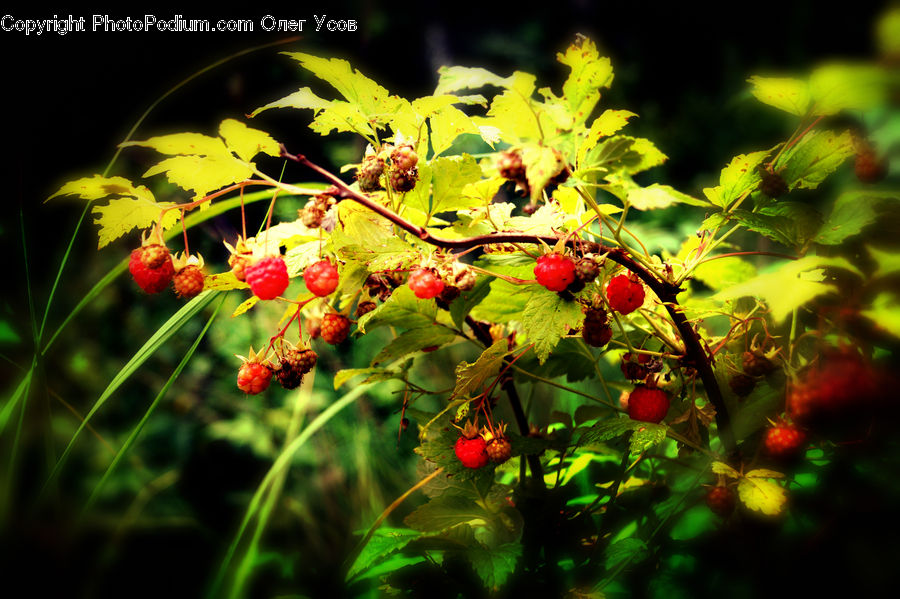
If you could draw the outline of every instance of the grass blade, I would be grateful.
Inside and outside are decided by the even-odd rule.
[[[3,431],[12,413],[20,399],[28,393],[36,364],[34,362],[31,367],[27,372],[25,376],[7,402],[0,411],[0,436],[2,436]]]
[[[359,398],[373,383],[357,387],[332,404],[320,414],[280,453],[260,484],[250,502],[244,517],[222,563],[210,590],[208,596],[212,598],[221,596],[219,590],[228,571],[228,567],[244,534],[250,521],[257,512],[264,493],[269,486],[283,469],[287,467],[296,452],[306,443],[313,434],[321,428],[339,412]]]
[[[192,357],[221,308],[224,302],[225,296],[223,295],[218,305],[204,327],[149,407],[139,422],[131,432],[123,445],[117,453],[90,495],[82,512],[82,516],[90,509],[111,474],[122,459],[129,451],[152,414],[169,389]]]
[[[78,437],[92,417],[103,405],[112,394],[120,386],[160,347],[186,323],[194,316],[209,304],[220,292],[211,291],[202,293],[180,309],[146,342],[112,380],[92,407],[73,435],[63,453],[57,461],[42,489],[41,496],[45,491],[58,474],[68,457]]]

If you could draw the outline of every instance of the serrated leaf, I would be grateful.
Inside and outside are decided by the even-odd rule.
[[[275,108],[288,108],[321,110],[329,107],[331,102],[318,97],[307,86],[289,95],[254,110],[249,117],[254,117],[263,111]]]
[[[452,341],[456,336],[454,332],[444,326],[436,324],[432,324],[423,327],[411,329],[399,335],[384,347],[373,360],[373,365],[392,361],[413,352],[425,349],[436,348]]]
[[[667,158],[652,142],[643,138],[637,138],[621,135],[617,135],[602,141],[594,148],[588,152],[583,164],[579,168],[596,170],[627,175],[632,175],[662,164]]]
[[[740,500],[747,508],[770,516],[777,515],[783,511],[787,498],[786,490],[781,486],[762,477],[749,477],[749,473],[746,477],[740,479],[737,489]]]
[[[501,279],[496,279],[490,282],[490,290],[488,294],[478,305],[474,307],[471,313],[474,319],[501,324],[520,319],[527,302],[534,292],[531,286],[513,284]]]
[[[147,140],[122,142],[119,147],[129,147],[138,146],[151,148],[163,154],[176,155],[223,156],[229,156],[228,150],[220,138],[194,133],[187,132],[153,137]]]
[[[353,244],[341,246],[336,253],[343,259],[358,262],[365,265],[370,272],[382,272],[407,267],[421,259],[421,251],[412,247],[406,242],[397,237],[389,237],[384,239],[378,245],[361,245]]]
[[[611,569],[624,560],[628,560],[641,559],[647,552],[646,544],[641,540],[634,537],[630,537],[618,541],[614,543],[606,550],[605,557],[605,565],[607,569]]]
[[[579,447],[599,443],[616,438],[635,428],[635,421],[625,417],[610,417],[581,432],[577,443]]]
[[[481,131],[472,119],[460,110],[452,106],[447,106],[430,117],[431,139],[434,156],[438,156],[449,148],[458,136],[467,133],[480,135]]]
[[[466,558],[470,561],[476,573],[482,581],[486,589],[493,591],[499,590],[515,570],[519,559],[522,553],[522,545],[518,543],[509,543],[494,547],[485,547],[479,544],[468,548],[465,553]]]
[[[146,229],[153,225],[159,220],[162,209],[177,205],[171,202],[158,203],[144,198],[120,198],[111,200],[107,205],[99,206],[95,205],[91,210],[94,217],[94,223],[99,226],[99,238],[98,249],[103,248],[111,242],[128,233],[133,229]],[[172,228],[178,221],[180,213],[176,210],[169,210],[163,219],[161,225],[165,229]]]
[[[724,208],[728,208],[731,204],[743,195],[755,189],[761,181],[757,168],[769,154],[766,150],[735,156],[732,160],[720,173],[720,191],[718,196],[720,204],[707,194],[711,202]]]
[[[556,293],[542,288],[531,295],[522,312],[522,328],[529,342],[534,344],[534,351],[540,363],[544,363],[561,338],[567,334],[569,330],[578,326],[583,317],[581,306],[578,302],[565,300]]]
[[[852,138],[849,132],[839,134],[829,131],[819,131],[807,135],[791,149],[785,152],[778,161],[777,166],[784,180],[791,189],[798,188],[814,189],[842,164],[846,159],[855,154]]]
[[[380,305],[374,310],[359,318],[358,327],[361,333],[383,326],[393,326],[408,329],[422,328],[430,325],[436,321],[437,307],[433,299],[425,300],[416,298],[413,291],[405,285],[394,290],[389,299]]]
[[[730,478],[740,478],[741,475],[733,468],[727,464],[723,462],[719,461],[714,461],[711,467],[713,473],[717,474],[721,474],[726,476]]]
[[[836,245],[857,234],[876,220],[877,216],[874,203],[872,200],[876,198],[865,192],[848,192],[839,196],[834,205],[831,212],[819,230],[814,240],[817,243],[825,245]]]
[[[245,289],[250,287],[246,282],[238,280],[230,270],[225,272],[209,275],[204,278],[204,290],[211,290],[222,291],[236,289]]]
[[[387,90],[357,70],[353,69],[348,61],[336,58],[321,58],[309,54],[297,52],[285,52],[284,54],[299,62],[305,68],[319,78],[333,86],[348,102],[359,108],[363,113],[371,116],[388,114],[391,109],[396,108],[396,102],[400,98],[391,97]]]
[[[431,212],[435,214],[450,211],[465,209],[472,207],[472,200],[462,193],[465,187],[478,181],[481,177],[481,169],[471,156],[465,154],[459,157],[448,157],[435,159],[431,164],[433,170],[432,179],[433,192]]]
[[[465,496],[444,494],[433,498],[428,502],[420,506],[404,519],[404,523],[411,528],[425,533],[442,531],[461,524],[485,525],[493,516],[488,512],[473,499]]]
[[[367,375],[362,384],[373,382],[385,381],[397,378],[400,374],[398,370],[379,368],[357,368],[353,369],[343,369],[338,371],[334,376],[333,385],[336,390],[342,386],[351,379],[357,376],[363,375]]]
[[[607,137],[615,133],[625,126],[630,118],[637,116],[636,113],[626,110],[617,110],[607,109],[593,121],[586,137],[579,146],[577,154],[577,165],[580,168],[588,151],[595,147],[599,140],[603,137]]]
[[[148,177],[161,173],[165,173],[169,181],[186,190],[194,190],[196,198],[202,198],[210,192],[220,189],[228,185],[240,182],[251,177],[253,173],[252,167],[226,153],[225,155],[212,155],[208,156],[194,155],[178,156],[166,159],[147,170],[143,176]]]
[[[94,175],[65,183],[60,189],[48,197],[47,200],[64,195],[75,195],[85,200],[91,201],[111,196],[127,196],[144,199],[150,201],[154,201],[153,194],[144,186],[135,187],[130,180],[120,177],[104,177],[100,175]]]
[[[641,426],[635,428],[630,440],[629,449],[629,453],[642,453],[660,443],[665,439],[667,428],[663,425],[651,423],[641,423]]]
[[[242,315],[254,306],[255,306],[259,299],[258,297],[254,295],[244,301],[236,308],[232,314],[232,318]]]
[[[682,193],[667,185],[654,184],[648,187],[638,187],[629,191],[627,197],[629,204],[636,209],[644,211],[649,210],[666,208],[676,203],[684,203],[696,206],[708,207],[708,203],[697,199]]]
[[[572,69],[563,87],[563,95],[573,120],[573,125],[579,125],[586,121],[601,96],[598,90],[602,87],[609,87],[613,79],[613,71],[609,58],[599,56],[595,43],[589,39],[581,39],[568,47],[565,54],[557,53],[557,60]]]
[[[451,398],[462,398],[469,397],[481,391],[489,379],[493,380],[498,374],[503,363],[503,359],[508,352],[508,342],[505,338],[494,342],[489,348],[485,349],[472,365],[464,361],[456,365],[456,384]]]
[[[350,580],[390,555],[404,548],[408,543],[417,538],[421,537],[421,533],[414,530],[397,528],[381,527],[375,532],[349,569],[346,579]]]
[[[512,84],[512,77],[503,78],[483,68],[475,67],[449,66],[442,66],[438,69],[439,79],[434,95],[439,95],[466,89],[478,89],[487,85],[506,88]]]
[[[544,189],[552,178],[558,174],[565,166],[561,154],[553,148],[535,144],[526,144],[521,147],[522,164],[525,168],[532,201],[536,202],[542,197]]]
[[[468,291],[462,292],[460,296],[450,304],[450,314],[453,321],[457,328],[462,329],[465,318],[471,311],[476,306],[490,293],[490,279],[487,277],[479,277],[476,281],[475,287]]]
[[[487,125],[496,127],[500,130],[502,140],[512,144],[517,144],[523,141],[535,141],[541,138],[541,132],[531,99],[535,88],[535,76],[527,73],[516,71],[511,77],[510,88],[494,97],[488,111],[486,120],[478,119],[473,119],[477,125]]]
[[[776,215],[768,215],[746,210],[739,209],[731,211],[728,215],[729,219],[735,220],[749,230],[762,234],[779,243],[789,247],[800,245],[800,240],[796,239],[790,235],[789,230],[792,224],[789,219]]]
[[[813,115],[830,115],[845,110],[866,110],[883,105],[887,97],[888,85],[888,76],[884,69],[876,65],[868,63],[831,63],[815,68],[810,77],[809,87],[813,102]]]
[[[250,128],[245,124],[234,119],[226,119],[220,125],[219,134],[224,140],[229,149],[239,156],[243,160],[248,162],[257,154],[261,152],[276,157],[280,155],[278,143],[268,134],[262,131]]]
[[[747,80],[753,87],[750,91],[759,101],[800,117],[806,114],[810,100],[809,86],[806,82],[798,79],[773,77],[752,76]]]
[[[745,476],[748,478],[773,478],[780,479],[786,477],[783,473],[767,469],[755,469],[746,473]]]
[[[844,259],[813,256],[807,256],[798,260],[787,262],[742,284],[718,292],[713,298],[719,300],[735,299],[746,296],[757,297],[766,302],[770,309],[773,321],[777,324],[781,323],[793,310],[821,295],[835,291],[835,286],[821,282],[821,269],[825,267],[835,267],[859,273],[858,269]]]

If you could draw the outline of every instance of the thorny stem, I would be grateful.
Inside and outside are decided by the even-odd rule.
[[[656,278],[652,272],[640,264],[623,249],[608,247],[601,244],[580,239],[570,239],[566,245],[586,253],[606,253],[610,259],[634,272],[657,296],[668,312],[671,319],[683,340],[686,352],[682,360],[685,365],[696,369],[709,398],[715,409],[718,431],[728,455],[736,458],[737,446],[732,429],[729,415],[711,365],[711,358],[703,347],[698,333],[689,322],[677,302],[676,296],[682,290],[679,286],[668,281]],[[350,199],[364,206],[428,244],[445,249],[464,249],[498,243],[523,243],[555,245],[559,241],[559,237],[532,235],[514,232],[489,234],[457,239],[447,239],[434,235],[425,229],[406,220],[362,194],[352,189],[338,177],[325,169],[311,162],[302,154],[290,154],[282,144],[280,148],[283,157],[312,169],[333,184],[325,193],[340,199]],[[518,425],[523,435],[528,433],[528,424],[516,391],[511,381],[502,386],[509,396]],[[487,346],[491,344],[490,333],[483,327],[467,316],[467,322],[472,328],[479,340]],[[533,475],[541,470],[540,461],[534,456],[528,456]]]

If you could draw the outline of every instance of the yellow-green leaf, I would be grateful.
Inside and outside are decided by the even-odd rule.
[[[227,153],[223,155],[207,156],[196,155],[178,156],[165,159],[145,172],[143,177],[149,177],[161,173],[166,173],[168,180],[186,190],[193,190],[197,198],[203,197],[209,193],[231,184],[243,181],[253,174],[253,168]]]
[[[204,290],[211,290],[222,291],[236,289],[245,289],[250,287],[246,282],[238,280],[230,270],[225,272],[213,274],[205,277],[204,284]]]
[[[599,99],[599,88],[609,86],[613,79],[613,71],[609,58],[605,57],[600,57],[595,44],[591,39],[581,38],[568,47],[565,54],[557,53],[557,60],[570,67],[571,71],[566,81],[563,85],[563,94],[576,125],[585,122]]]
[[[177,205],[170,202],[159,203],[143,198],[119,198],[111,200],[107,205],[93,207],[94,222],[100,227],[98,249],[104,247],[116,239],[128,233],[134,228],[145,229],[155,224],[159,219],[162,209]],[[162,222],[162,227],[166,229],[171,227],[178,222],[179,214],[178,210],[169,210]]]
[[[234,311],[232,314],[232,318],[239,316],[246,312],[254,306],[260,299],[254,295],[249,298],[241,303]]]
[[[522,163],[525,168],[532,200],[536,201],[542,197],[543,190],[552,178],[558,174],[565,166],[562,156],[555,149],[535,144],[527,144],[521,147]]]
[[[748,80],[752,85],[751,93],[761,102],[798,116],[803,116],[808,109],[810,98],[809,87],[806,82],[798,79],[790,78],[752,76]]]
[[[757,168],[768,155],[768,151],[759,151],[748,154],[742,154],[734,157],[730,163],[720,173],[720,189],[721,206],[726,208],[744,194],[750,192],[758,186],[761,179]],[[708,199],[714,200],[707,194]]]
[[[777,167],[785,181],[791,189],[796,187],[810,189],[814,189],[847,159],[855,153],[852,137],[849,132],[838,134],[828,130],[810,133],[780,158]]]
[[[120,177],[104,177],[100,175],[94,175],[65,183],[60,189],[46,199],[48,200],[63,195],[76,195],[85,200],[91,201],[111,196],[129,196],[153,201],[153,195],[145,186],[134,187],[130,180]]]
[[[727,464],[720,461],[713,462],[711,469],[713,473],[717,474],[721,474],[726,476],[730,478],[739,478],[740,474],[733,468]]]
[[[232,119],[226,119],[220,124],[219,133],[224,140],[227,146],[244,161],[249,162],[257,153],[262,152],[268,155],[277,157],[280,153],[278,143],[268,134],[262,131],[251,128],[239,121]]]
[[[751,472],[738,482],[738,494],[741,501],[747,508],[772,516],[780,514],[783,510],[787,499],[787,492],[782,486],[763,477],[750,477]]]
[[[256,109],[249,115],[253,117],[266,110],[274,108],[288,108],[322,110],[330,106],[331,102],[318,97],[308,87],[304,87],[295,92]]]
[[[648,187],[637,187],[629,190],[627,196],[628,201],[631,206],[641,211],[666,208],[675,203],[686,203],[691,205],[708,206],[708,204],[690,196],[682,193],[667,185],[654,184]]]
[[[809,88],[814,102],[812,111],[817,115],[831,115],[843,110],[865,110],[882,105],[887,99],[888,78],[886,72],[881,68],[872,64],[830,63],[819,67],[811,73]]]
[[[229,152],[221,139],[196,133],[178,133],[162,136],[158,136],[142,141],[132,141],[121,143],[120,147],[138,146],[151,148],[163,154],[178,155],[223,156],[228,156]]]
[[[580,167],[587,152],[595,146],[602,137],[607,137],[615,133],[625,126],[630,118],[637,116],[636,113],[626,110],[615,110],[607,109],[593,121],[586,137],[579,147],[577,155],[577,165]]]
[[[477,89],[489,85],[506,88],[511,85],[513,77],[501,77],[483,68],[475,67],[449,66],[443,66],[438,69],[439,81],[435,92],[435,96],[465,89]]]
[[[480,134],[480,130],[469,116],[453,106],[446,106],[430,118],[432,144],[435,156],[439,155],[449,148],[458,136],[465,133]]]

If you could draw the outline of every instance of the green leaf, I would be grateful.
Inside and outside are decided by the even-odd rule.
[[[857,234],[876,220],[877,215],[872,195],[866,192],[853,191],[844,193],[838,197],[829,215],[819,230],[814,242],[826,245],[836,245]]]
[[[616,438],[634,429],[636,421],[626,417],[611,417],[597,423],[588,429],[583,430],[579,436],[577,443],[579,447],[596,444]]]
[[[875,298],[869,309],[863,310],[860,313],[871,321],[874,328],[882,331],[900,340],[900,295],[893,293],[879,293]]]
[[[561,338],[567,334],[569,330],[578,326],[583,317],[581,306],[578,302],[565,300],[556,293],[541,288],[531,295],[522,313],[522,328],[529,342],[534,344],[534,350],[540,363],[544,363]]]
[[[630,537],[618,541],[614,543],[606,550],[605,557],[605,565],[608,570],[613,568],[624,560],[632,561],[636,559],[640,561],[644,557],[649,554],[646,544],[641,540],[634,537]]]
[[[479,544],[468,548],[465,552],[465,556],[471,563],[476,573],[488,590],[494,592],[499,590],[515,570],[522,553],[522,545],[518,543],[508,543],[495,547],[485,547]]]
[[[883,251],[868,244],[866,248],[868,252],[878,265],[877,270],[872,274],[872,279],[890,276],[900,272],[900,255],[895,251]]]
[[[431,213],[436,214],[449,211],[472,208],[473,204],[471,199],[462,193],[465,187],[478,181],[481,177],[481,169],[471,156],[465,154],[459,157],[438,158],[431,163],[433,192]]]
[[[475,286],[469,291],[462,292],[460,296],[450,304],[450,314],[454,324],[458,329],[462,329],[466,316],[490,293],[490,277],[481,276],[477,278]]]
[[[350,63],[342,59],[332,58],[327,59],[300,52],[285,52],[284,54],[300,62],[301,66],[310,71],[316,76],[331,85],[350,103],[354,105],[365,114],[372,116],[385,114],[385,111],[396,107],[396,96],[392,100],[388,91],[366,76],[351,67]]]
[[[667,429],[664,425],[652,423],[641,423],[641,425],[635,429],[630,440],[629,451],[634,454],[643,452],[660,443],[665,439]]]
[[[153,194],[145,186],[135,187],[130,180],[120,177],[104,177],[100,175],[94,175],[65,183],[61,188],[50,196],[45,201],[64,195],[75,195],[85,200],[91,201],[111,196],[125,196],[137,198],[143,198],[153,202]]]
[[[585,122],[600,98],[600,94],[598,90],[602,87],[609,87],[613,79],[613,71],[609,58],[605,57],[600,57],[594,42],[588,39],[581,39],[567,48],[565,54],[557,53],[557,60],[572,69],[563,87],[563,95],[568,106],[569,112],[573,118],[573,125],[579,125]]]
[[[441,325],[433,324],[422,327],[411,329],[399,335],[384,347],[373,360],[373,365],[392,361],[413,352],[425,349],[437,348],[454,340],[456,334],[451,330]]]
[[[392,369],[378,368],[357,368],[353,369],[344,369],[340,370],[335,374],[333,382],[334,388],[337,389],[356,376],[367,375],[362,384],[386,381],[394,379],[402,376],[402,371]]]
[[[717,474],[721,474],[726,476],[730,478],[740,478],[740,473],[726,463],[719,461],[714,461],[711,467],[713,473]]]
[[[809,85],[800,79],[753,76],[747,80],[753,85],[751,92],[759,101],[798,116],[806,115],[810,100]]]
[[[229,149],[247,163],[260,152],[276,157],[280,155],[278,143],[268,134],[262,131],[251,128],[239,121],[232,119],[226,119],[220,124],[219,134],[224,140]]]
[[[240,182],[251,177],[254,170],[247,164],[226,153],[222,155],[212,155],[208,156],[196,155],[175,156],[164,160],[147,170],[143,176],[148,177],[165,172],[170,182],[186,190],[193,190],[196,198],[201,198],[211,192],[232,184]]]
[[[774,474],[783,475],[764,470],[754,470],[747,473],[738,483],[738,494],[742,503],[751,510],[760,512],[766,515],[776,515],[782,512],[787,500],[786,490],[778,484],[765,479]]]
[[[541,132],[531,99],[535,88],[535,76],[527,73],[517,71],[511,77],[510,88],[494,97],[487,114],[488,119],[475,119],[476,124],[482,124],[496,127],[500,130],[502,140],[512,144],[517,144],[523,141],[538,141],[541,137]]]
[[[494,379],[498,374],[503,363],[503,359],[508,353],[508,342],[505,338],[496,341],[480,355],[474,363],[470,364],[464,361],[456,365],[456,384],[451,398],[467,398],[481,391],[488,381]]]
[[[711,202],[724,208],[728,208],[731,204],[743,195],[755,189],[761,181],[757,168],[768,155],[769,151],[759,151],[748,154],[742,154],[734,157],[730,163],[720,172],[720,183],[719,190],[715,198],[710,196],[705,188],[704,191]]]
[[[883,105],[887,99],[888,85],[888,76],[884,69],[871,63],[831,63],[815,68],[810,77],[809,89],[814,102],[813,115],[830,115],[845,110],[866,110]]]
[[[108,204],[102,206],[94,205],[91,210],[95,223],[99,228],[99,237],[98,250],[134,229],[147,229],[159,221],[163,208],[175,206],[172,202],[159,203],[144,197],[135,198],[120,198],[111,200]],[[178,210],[169,210],[163,219],[161,225],[163,229],[168,229],[177,224],[180,214]]]
[[[700,264],[694,271],[693,277],[715,291],[719,291],[745,282],[756,276],[758,270],[749,262],[737,256],[717,259]]]
[[[466,524],[485,526],[494,516],[472,498],[458,495],[444,494],[433,498],[426,503],[420,506],[404,519],[404,523],[411,528],[423,532],[430,533],[443,531],[455,526]]]
[[[551,179],[559,173],[565,166],[564,160],[559,152],[552,148],[534,144],[525,144],[521,148],[522,163],[525,169],[532,200],[536,202],[543,196],[543,191]]]
[[[746,296],[759,297],[769,306],[772,318],[776,324],[780,324],[793,310],[822,295],[836,291],[834,286],[823,282],[823,267],[841,268],[859,274],[859,270],[843,258],[831,258],[815,256],[806,257],[779,265],[773,270],[760,275],[742,284],[718,292],[713,299],[722,300],[735,299]]]
[[[629,191],[627,197],[629,204],[636,209],[644,211],[649,210],[666,208],[676,203],[685,203],[691,205],[705,207],[709,207],[709,203],[702,201],[680,192],[669,186],[665,185],[654,184],[648,187],[638,187]]]
[[[356,262],[365,265],[370,272],[381,272],[408,267],[421,258],[421,250],[412,247],[406,242],[397,237],[385,237],[378,243],[374,245],[370,244],[364,245],[352,244],[340,246],[336,253],[344,260]]]
[[[119,147],[131,147],[138,146],[151,148],[163,154],[175,155],[228,156],[229,152],[224,143],[220,138],[208,136],[201,134],[188,132],[158,136],[142,141],[130,141],[122,143]]]
[[[852,137],[848,131],[838,135],[829,131],[819,131],[806,136],[792,148],[784,153],[777,163],[776,169],[780,171],[784,180],[791,189],[798,188],[815,189],[829,175],[839,167],[846,159],[855,154]]]
[[[325,109],[331,106],[331,102],[318,97],[312,92],[310,88],[305,87],[287,96],[256,109],[249,116],[254,117],[263,111],[275,108],[284,108],[311,109],[318,111]]]
[[[501,324],[520,319],[526,304],[535,291],[532,286],[524,285],[516,285],[500,279],[494,279],[490,284],[490,292],[478,305],[473,308],[471,314],[477,320],[497,323]]]
[[[591,150],[580,167],[580,169],[597,169],[611,173],[618,173],[626,175],[632,175],[662,164],[668,158],[648,139],[617,135],[604,140]]]
[[[362,316],[358,322],[358,328],[361,333],[366,333],[366,327],[370,330],[383,326],[392,326],[407,329],[424,328],[434,323],[437,315],[437,307],[433,299],[425,300],[416,298],[413,292],[408,286],[404,285],[394,290],[389,299],[380,305],[374,310]]]
[[[505,88],[512,86],[513,76],[503,78],[483,68],[455,66],[442,66],[438,69],[439,79],[434,95],[440,95],[466,89],[478,89],[487,85]]]
[[[348,581],[364,572],[390,555],[403,549],[408,543],[422,536],[419,531],[402,528],[381,527],[376,531],[351,566],[346,577]]]
[[[601,137],[607,137],[614,134],[626,125],[629,119],[637,115],[631,111],[607,109],[593,121],[587,135],[578,148],[576,164],[581,168],[588,151],[595,147]]]
[[[460,110],[452,106],[448,106],[430,117],[431,139],[434,156],[438,156],[449,148],[458,136],[467,133],[480,135],[481,131],[472,119]]]

